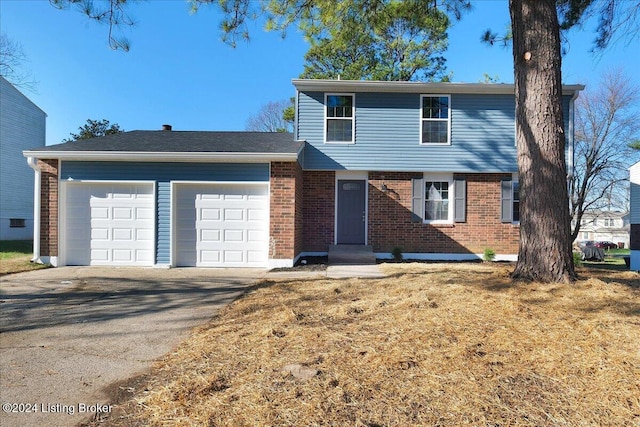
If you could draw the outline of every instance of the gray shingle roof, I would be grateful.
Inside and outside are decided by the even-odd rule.
[[[68,152],[80,151],[85,152],[115,152],[182,153],[196,152],[221,153],[297,153],[304,143],[300,141],[295,141],[292,133],[264,132],[232,132],[196,131],[143,131],[137,130],[84,140],[37,148],[33,151]]]

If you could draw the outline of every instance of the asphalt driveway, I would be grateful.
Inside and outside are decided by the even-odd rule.
[[[72,426],[100,412],[109,412],[107,386],[145,371],[157,359],[171,350],[188,335],[190,329],[211,319],[219,308],[241,295],[247,287],[267,274],[262,269],[168,269],[65,267],[17,274],[0,278],[0,401],[2,405],[0,423],[3,427],[31,425]]]

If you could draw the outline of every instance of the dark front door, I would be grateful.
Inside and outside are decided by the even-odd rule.
[[[366,180],[338,180],[337,239],[337,244],[346,244],[365,245],[366,213],[365,197],[366,185]]]

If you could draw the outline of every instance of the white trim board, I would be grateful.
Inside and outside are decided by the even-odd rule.
[[[408,260],[419,260],[442,261],[472,261],[483,260],[483,253],[473,254],[449,253],[403,253],[403,259]],[[517,261],[517,254],[496,254],[494,261],[511,261],[509,262]],[[393,259],[393,255],[387,252],[376,252],[375,254],[377,259]]]

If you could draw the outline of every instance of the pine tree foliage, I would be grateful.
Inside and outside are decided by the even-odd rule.
[[[104,136],[124,132],[118,124],[110,124],[109,120],[104,119],[100,120],[87,119],[86,123],[78,128],[78,133],[70,133],[70,137],[61,142],[70,142]]]

